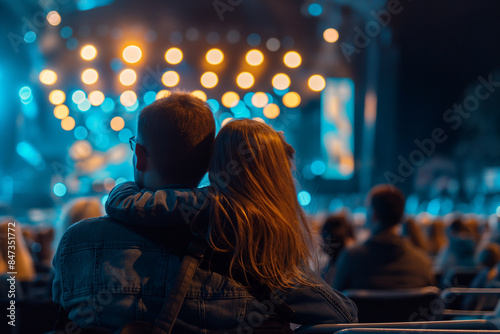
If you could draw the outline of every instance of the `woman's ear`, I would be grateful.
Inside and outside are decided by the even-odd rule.
[[[147,167],[147,153],[145,149],[141,144],[137,143],[135,148],[136,162],[136,166],[135,166],[138,171],[145,172]]]

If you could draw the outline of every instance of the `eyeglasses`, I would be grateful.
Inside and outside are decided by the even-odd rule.
[[[133,137],[130,137],[129,141],[130,147],[133,152],[135,151],[136,143],[137,145],[136,136],[131,136]]]

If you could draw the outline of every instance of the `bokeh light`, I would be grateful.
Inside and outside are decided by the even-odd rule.
[[[66,96],[64,92],[60,90],[54,90],[50,92],[49,96],[49,100],[52,104],[57,105],[61,104],[65,102]]]
[[[85,45],[81,50],[80,54],[83,59],[88,61],[93,59],[97,56],[97,52],[96,48],[92,45]]]
[[[86,96],[85,92],[81,90],[76,90],[72,95],[72,101],[76,104],[78,104],[82,102],[86,97]]]
[[[183,58],[183,54],[181,50],[178,48],[173,47],[173,48],[168,49],[165,54],[165,60],[169,63],[174,65],[179,63],[181,62]]]
[[[69,109],[66,105],[60,104],[62,105],[57,105],[54,109],[54,116],[58,119],[63,119],[69,115]]]
[[[98,78],[98,73],[95,69],[91,69],[91,68],[83,71],[81,76],[82,82],[89,85],[94,83],[97,82]]]
[[[115,107],[115,103],[112,98],[107,97],[109,98],[105,98],[104,101],[101,105],[101,109],[105,112],[109,112],[113,111]]]
[[[75,119],[70,116],[68,116],[61,120],[61,126],[63,130],[68,131],[72,131],[75,126]]]
[[[300,54],[294,51],[291,51],[286,53],[283,59],[284,60],[284,64],[288,67],[293,68],[299,67],[302,61]]]
[[[205,72],[201,77],[200,81],[203,87],[208,88],[212,88],[216,86],[218,82],[218,78],[216,74],[213,72]]]
[[[277,89],[279,90],[283,90],[289,87],[291,82],[289,77],[285,74],[281,73],[277,74],[272,78],[272,86]]]
[[[126,62],[131,63],[136,63],[140,60],[142,56],[142,52],[140,48],[138,46],[134,45],[129,45],[123,50],[122,55],[123,58]]]
[[[67,190],[66,186],[63,183],[59,182],[55,184],[54,183],[53,190],[54,195],[59,196],[57,197],[62,197],[66,194]]]
[[[84,112],[88,111],[91,107],[91,105],[90,101],[86,98],[84,98],[77,106],[80,111]]]
[[[86,138],[87,138],[88,134],[88,130],[83,126],[77,126],[74,131],[74,135],[77,140],[82,140]]]
[[[308,83],[308,85],[311,90],[316,91],[320,91],[324,89],[326,85],[325,79],[320,75],[313,75],[309,78]]]
[[[46,69],[46,70],[41,71],[40,76],[39,74],[39,79],[42,83],[46,85],[50,85],[54,84],[57,80],[57,75],[54,71]]]
[[[230,91],[223,94],[221,101],[222,103],[226,108],[230,108],[233,107],[237,105],[240,98],[238,94],[234,92]]]
[[[280,47],[281,44],[278,38],[272,37],[273,38],[269,38],[266,43],[266,46],[268,50],[273,52],[277,51]]]
[[[323,174],[326,170],[326,164],[321,160],[315,160],[311,165],[311,173],[318,176]]]
[[[180,78],[177,72],[173,71],[168,71],[163,74],[162,79],[163,84],[168,87],[172,87],[176,86],[179,82]]]
[[[222,121],[221,126],[222,127],[223,127],[228,123],[234,119],[230,117],[229,117],[227,118],[226,118]]]
[[[104,101],[105,99],[105,95],[100,91],[92,91],[91,93],[90,91],[88,98],[90,102],[93,106],[97,106],[101,105]]]
[[[208,63],[214,65],[220,64],[223,60],[224,59],[224,55],[222,51],[216,48],[213,48],[208,51],[205,58]]]
[[[298,201],[301,206],[306,206],[310,204],[312,198],[311,197],[310,193],[306,191],[302,191],[298,193],[297,197]]]
[[[120,102],[123,106],[128,107],[130,107],[134,105],[137,100],[137,96],[135,93],[135,92],[129,90],[124,92],[120,95]]]
[[[145,104],[148,105],[152,103],[156,100],[156,97],[157,93],[153,91],[149,91],[145,93],[143,99]]]
[[[51,11],[47,14],[46,18],[50,25],[55,26],[59,25],[61,22],[61,18],[60,14],[56,11]]]
[[[113,130],[116,131],[120,131],[124,128],[125,124],[125,122],[123,118],[119,116],[117,116],[111,119],[113,120],[110,121],[110,125]]]
[[[207,101],[207,97],[206,93],[200,90],[196,90],[192,92],[191,91],[191,96],[192,95],[200,99],[205,102]]]
[[[237,84],[240,88],[247,89],[253,86],[254,82],[254,78],[252,74],[248,72],[243,72],[238,75],[236,80]]]
[[[270,103],[264,107],[263,112],[264,116],[269,119],[274,119],[278,117],[280,113],[280,111],[279,106],[273,103]]]
[[[327,28],[323,33],[323,37],[327,43],[335,43],[339,38],[339,34],[337,30],[333,28]]]
[[[247,53],[245,58],[248,64],[252,65],[253,66],[257,66],[263,63],[264,57],[261,51],[254,49],[252,50],[251,50]]]
[[[120,83],[125,86],[129,86],[135,83],[136,79],[137,79],[137,75],[135,71],[131,69],[126,69],[122,71],[119,76]]]
[[[301,101],[301,99],[300,95],[296,92],[287,92],[283,97],[283,103],[286,107],[290,108],[294,108],[300,105]]]
[[[167,90],[160,90],[156,95],[156,100],[166,97],[170,96],[171,94],[171,92]]]
[[[258,92],[254,94],[251,99],[252,105],[258,108],[262,108],[268,104],[269,103],[269,99],[267,95],[265,93],[261,92]]]
[[[21,88],[19,92],[19,97],[20,95],[21,100],[27,100],[32,96],[32,92],[30,87],[26,86],[25,86]]]
[[[211,109],[213,113],[216,113],[220,108],[219,102],[217,100],[213,99],[209,99],[206,101],[209,106]]]
[[[320,4],[316,3],[310,3],[308,7],[308,11],[311,16],[318,16],[322,14],[323,10],[322,6]]]

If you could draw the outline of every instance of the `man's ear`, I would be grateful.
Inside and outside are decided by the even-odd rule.
[[[147,163],[147,154],[145,148],[141,144],[137,143],[135,148],[136,162],[136,169],[139,171],[144,172],[146,171]]]

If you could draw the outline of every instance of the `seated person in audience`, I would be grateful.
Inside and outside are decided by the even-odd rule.
[[[446,230],[444,222],[440,219],[436,219],[429,225],[428,230],[428,253],[433,257],[437,256],[442,249],[446,246],[447,242]]]
[[[101,203],[97,198],[91,197],[85,197],[76,199],[68,204],[63,220],[63,226],[65,229],[70,226],[84,219],[99,217],[104,214]]]
[[[343,249],[354,244],[355,240],[354,231],[352,226],[344,213],[337,213],[329,216],[326,220],[321,230],[322,246],[322,251],[327,255],[326,265],[323,266],[322,272],[322,276],[328,284],[332,285],[335,272],[335,263],[338,256]]]
[[[365,243],[344,250],[339,257],[336,269],[336,273],[333,284],[334,289],[342,291],[350,289],[399,289],[425,287],[434,284],[434,276],[430,259],[426,253],[401,236],[399,232],[405,206],[405,198],[400,190],[390,185],[378,185],[371,190],[367,199],[367,224],[371,231],[371,236]]]
[[[415,246],[427,252],[428,247],[427,245],[427,241],[423,233],[421,228],[413,218],[409,217],[403,224],[402,229],[402,235],[408,239]]]
[[[0,274],[5,274],[8,272],[16,272],[16,279],[20,281],[30,281],[34,279],[35,275],[35,268],[30,251],[26,244],[23,234],[23,229],[20,223],[12,218],[4,218],[0,220],[0,253],[2,264],[0,264],[1,271]],[[14,236],[15,244],[15,250],[11,249],[7,246],[11,245],[9,237],[9,233]],[[12,270],[8,264],[11,259],[13,254],[15,254],[15,266]]]
[[[448,271],[457,267],[466,268],[476,268],[475,258],[475,254],[477,242],[475,233],[471,230],[469,226],[464,223],[462,219],[456,219],[449,225],[448,231],[449,245],[436,257],[435,264],[436,269],[442,272],[446,277]]]
[[[469,286],[471,288],[500,288],[500,281],[499,268],[498,266],[500,262],[500,245],[493,243],[489,243],[479,254],[478,259],[478,263],[481,269]],[[466,310],[492,310],[499,300],[498,296],[479,296],[467,295],[462,302],[462,308]]]

